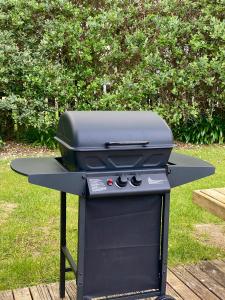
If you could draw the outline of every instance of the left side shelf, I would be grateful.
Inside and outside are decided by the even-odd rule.
[[[20,158],[16,159],[11,162],[11,168],[16,172],[22,175],[29,176],[29,175],[38,174],[56,174],[68,172],[63,166],[60,162],[60,158],[48,157],[45,157],[41,158]]]

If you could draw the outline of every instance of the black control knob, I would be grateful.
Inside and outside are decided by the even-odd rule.
[[[131,179],[131,183],[135,186],[140,186],[142,182],[142,180],[139,175],[134,176],[136,175],[134,175]]]
[[[120,187],[125,187],[126,186],[128,182],[127,177],[126,178],[123,174],[121,177],[120,175],[116,181],[117,185]]]

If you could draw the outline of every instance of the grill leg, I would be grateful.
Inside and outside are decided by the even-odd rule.
[[[60,293],[60,298],[64,298],[65,296],[65,275],[66,259],[64,254],[61,248],[66,246],[66,193],[64,192],[60,192],[60,287],[59,285]]]
[[[86,200],[84,197],[80,197],[79,202],[79,214],[78,233],[78,262],[77,281],[77,300],[81,300],[85,298],[83,296],[84,292],[84,259],[85,239],[85,226],[86,220],[85,222],[86,208]]]
[[[168,248],[168,243],[169,223],[169,217],[170,197],[170,193],[166,193],[163,198],[163,206],[162,225],[162,239],[161,258],[161,295],[164,296],[166,292],[166,288],[167,268]]]

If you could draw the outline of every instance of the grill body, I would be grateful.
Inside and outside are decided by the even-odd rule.
[[[171,130],[162,118],[151,112],[66,112],[61,116],[56,136],[62,156],[58,158],[28,158],[18,159],[12,162],[11,166],[14,171],[27,176],[30,183],[60,191],[60,298],[65,297],[65,272],[73,271],[76,277],[77,291],[77,300],[88,300],[98,298],[131,300],[158,296],[168,300],[174,299],[165,296],[166,288],[170,196],[170,188],[213,174],[215,170],[213,166],[206,162],[189,156],[171,153],[173,146],[173,138]],[[76,264],[68,249],[66,241],[66,193],[79,195],[78,255]],[[70,268],[66,268],[66,261],[70,263]]]

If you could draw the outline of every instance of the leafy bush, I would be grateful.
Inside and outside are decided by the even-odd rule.
[[[169,121],[177,139],[198,143],[223,142],[224,133],[225,103],[225,65],[224,61],[225,51],[224,0],[165,0],[157,1],[137,0],[131,1],[111,0],[97,1],[83,0],[25,0],[0,0],[0,120],[1,132],[4,136],[13,134],[19,137],[24,135],[31,140],[37,140],[42,143],[51,143],[54,130],[61,112],[68,110],[156,110]]]

